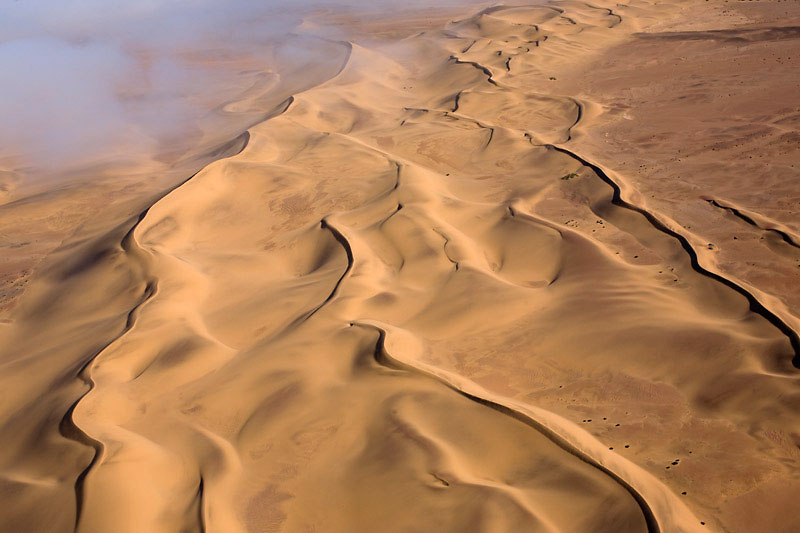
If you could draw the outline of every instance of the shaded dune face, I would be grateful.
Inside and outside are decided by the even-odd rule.
[[[622,178],[583,159],[571,143],[596,112],[591,103],[532,90],[551,62],[588,52],[619,29],[620,14],[583,3],[562,2],[547,6],[495,8],[406,40],[402,49],[349,45],[348,62],[337,76],[278,105],[267,120],[251,129],[241,153],[213,163],[154,203],[136,220],[59,252],[59,267],[45,270],[20,307],[8,372],[34,374],[26,383],[9,384],[10,391],[31,401],[2,419],[20,438],[4,453],[3,512],[15,530],[173,531],[709,531],[723,523],[720,470],[745,493],[769,478],[791,484],[792,437],[775,428],[797,422],[796,336],[790,324],[740,285],[703,267],[702,255],[656,214],[645,210]]]

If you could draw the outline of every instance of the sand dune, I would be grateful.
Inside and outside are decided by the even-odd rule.
[[[312,87],[247,99],[241,109],[263,108],[263,118],[192,177],[149,201],[137,216],[79,234],[47,255],[2,331],[3,384],[2,523],[6,531],[609,531],[751,531],[755,520],[787,532],[800,525],[788,509],[800,487],[797,476],[798,318],[770,289],[731,275],[701,238],[644,196],[633,179],[611,167],[592,136],[605,106],[558,83],[563,71],[590,64],[678,7],[597,5],[568,0],[533,6],[494,6],[393,42],[331,43],[338,58]],[[710,196],[702,202],[797,248],[797,229],[731,201]]]

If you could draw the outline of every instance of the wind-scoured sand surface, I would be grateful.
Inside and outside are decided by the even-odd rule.
[[[543,531],[586,532],[798,531],[800,522],[793,509],[800,491],[800,398],[798,394],[800,245],[797,130],[798,36],[795,5],[771,4],[792,14],[729,8],[727,3],[630,4],[566,2],[492,7],[429,20],[372,21],[376,38],[329,42],[330,59],[296,85],[239,104],[263,113],[248,132],[182,160],[171,179],[122,192],[111,206],[68,188],[0,205],[1,219],[19,234],[42,232],[35,251],[9,243],[1,328],[0,528],[4,531],[161,532]],[[82,206],[52,221],[52,205]],[[762,59],[775,55],[788,63],[764,69]]]

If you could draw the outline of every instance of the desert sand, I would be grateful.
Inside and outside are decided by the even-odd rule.
[[[351,41],[328,40],[324,66],[300,69],[265,95],[248,94],[228,110],[254,117],[244,132],[174,156],[163,179],[142,184],[143,167],[120,179],[9,194],[2,205],[4,286],[0,332],[2,450],[0,456],[0,527],[3,531],[164,532],[540,531],[589,532],[798,531],[800,519],[792,510],[800,493],[800,337],[800,201],[798,145],[798,7],[788,2],[756,6],[721,2],[617,3],[558,1],[529,5],[502,5],[386,21],[335,19],[343,27],[358,27]]]

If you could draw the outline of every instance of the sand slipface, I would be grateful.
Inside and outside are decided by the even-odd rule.
[[[736,37],[786,34],[776,30],[747,33],[747,12],[730,24],[712,3],[630,4],[562,2],[523,6],[498,6],[387,30],[384,21],[350,41],[330,41],[331,59],[314,79],[276,96],[251,95],[238,105],[262,111],[261,121],[225,145],[192,177],[105,211],[45,253],[7,311],[0,334],[3,374],[0,525],[7,531],[609,531],[794,531],[800,526],[790,508],[798,492],[797,293],[788,290],[798,221],[764,190],[757,202],[732,194],[726,181],[686,176],[672,189],[664,172],[632,172],[634,155],[660,169],[670,158],[632,135],[631,120],[649,137],[675,126],[672,115],[654,122],[648,92],[640,90],[630,111],[621,109],[620,87],[664,83],[637,51],[660,58],[666,43],[706,42],[707,28],[738,24]],[[786,279],[771,285],[747,259],[749,250],[767,248]],[[724,228],[697,213],[711,213],[759,237],[727,248]],[[31,199],[2,214],[39,212]],[[786,129],[791,117],[782,110],[770,123]],[[704,152],[691,175],[715,158]]]

